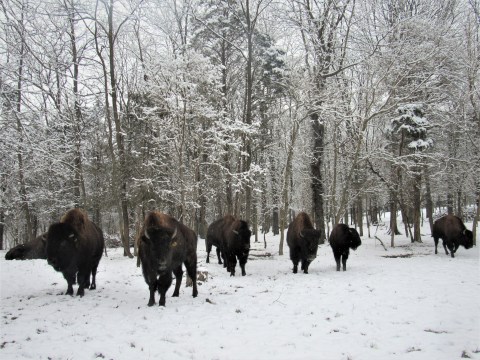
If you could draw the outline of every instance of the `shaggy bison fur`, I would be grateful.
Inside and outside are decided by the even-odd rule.
[[[146,217],[144,223],[137,240],[143,275],[150,291],[148,306],[152,306],[155,302],[155,292],[158,291],[160,295],[159,306],[165,306],[165,295],[172,282],[172,271],[176,278],[175,288],[173,294],[174,298],[178,296],[183,274],[182,263],[185,264],[188,276],[193,280],[193,298],[198,295],[196,274],[197,272],[197,256],[196,252],[197,244],[197,235],[190,229],[172,217],[160,212],[155,211],[149,213]]]
[[[349,249],[356,250],[361,244],[361,240],[359,235],[356,229],[350,228],[344,224],[337,224],[333,229],[330,235],[329,241],[331,246],[336,263],[336,267],[337,271],[340,271],[340,264],[343,263],[343,271],[346,271],[346,263],[349,256]]]
[[[251,232],[246,221],[238,219],[231,215],[227,215],[215,221],[210,225],[207,231],[206,247],[207,253],[207,262],[209,262],[209,255],[212,245],[216,246],[219,265],[223,256],[224,264],[231,276],[235,276],[235,269],[237,262],[237,258],[242,272],[242,276],[246,276],[245,266],[247,262],[250,249],[250,242]]]
[[[287,232],[287,241],[290,251],[290,258],[293,264],[293,273],[297,273],[298,269],[298,263],[301,262],[301,270],[303,270],[305,274],[308,274],[308,268],[311,262],[316,258],[318,247],[320,243],[321,232],[315,229],[307,213],[301,212],[296,217],[289,225]]]
[[[435,254],[437,254],[437,248],[439,239],[441,238],[443,242],[443,246],[447,255],[449,255],[447,248],[450,250],[451,257],[454,258],[455,253],[459,247],[461,245],[468,249],[473,247],[473,232],[467,229],[459,217],[452,215],[447,215],[434,222],[432,234],[435,244]]]
[[[45,249],[47,233],[44,233],[34,239],[23,244],[18,245],[12,248],[6,253],[5,258],[7,260],[20,260],[41,259],[45,259],[47,258]]]
[[[55,270],[61,272],[66,280],[68,285],[66,295],[73,295],[73,285],[77,278],[78,285],[77,296],[83,296],[85,288],[96,289],[96,274],[98,265],[103,253],[104,245],[104,238],[101,229],[88,219],[87,214],[82,210],[77,208],[68,211],[62,218],[60,222],[50,225],[47,235],[46,246],[47,261]]]

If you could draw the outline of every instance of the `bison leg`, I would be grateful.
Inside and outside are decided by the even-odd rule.
[[[446,255],[449,255],[449,253],[447,249],[447,245],[446,245],[445,241],[442,241],[444,249],[445,249]]]
[[[63,275],[67,282],[67,290],[65,294],[66,295],[73,295],[73,284],[75,284],[75,273],[65,273],[64,271]]]
[[[205,241],[206,245],[206,250],[207,254],[206,263],[209,263],[209,257],[212,246],[213,245],[209,243],[208,240]]]
[[[448,246],[449,249],[451,254],[451,257],[454,258],[455,256],[454,257],[455,252],[456,248],[455,250],[455,245],[453,243],[449,243]]]
[[[348,257],[348,255],[344,254],[343,253],[342,259],[343,271],[346,271],[346,264]]]
[[[306,260],[302,260],[302,267],[301,267],[305,274],[308,274],[308,269],[310,262],[311,261]]]
[[[247,261],[247,257],[245,256],[243,256],[239,258],[239,262],[242,272],[242,276],[245,276],[246,275],[245,266]]]
[[[91,290],[97,289],[96,288],[96,277],[97,267],[93,267],[91,272],[92,280],[91,284],[89,288]]]
[[[150,284],[149,285],[149,289],[150,295],[148,305],[150,307],[154,305],[155,301],[155,293],[157,286],[156,281]]]
[[[230,255],[229,258],[227,272],[228,270],[230,272],[230,276],[235,276],[235,269],[237,262],[236,256],[234,255]]]
[[[437,248],[439,240],[439,239],[438,237],[434,237],[435,250],[435,254],[438,254]]]
[[[160,294],[159,306],[165,306],[166,298],[166,293],[172,282],[172,276],[171,272],[167,272],[160,275],[157,281],[157,287]]]
[[[221,251],[219,247],[217,247],[216,250],[216,252],[218,260],[218,264],[222,264],[222,260]]]
[[[196,262],[196,258],[191,261],[185,261],[185,265],[188,276],[191,278],[193,287],[192,295],[193,297],[197,297],[198,293],[197,284],[197,273]]]
[[[346,263],[348,259],[349,255],[349,249],[347,248],[345,252],[342,255],[342,259],[343,271],[346,271]]]
[[[341,264],[340,259],[341,261],[341,254],[334,253],[334,257],[336,262],[336,271],[340,271]]]
[[[179,295],[179,291],[181,284],[183,274],[182,265],[180,265],[180,266],[175,269],[174,269],[173,273],[174,273],[176,280],[176,282],[174,292],[172,296],[174,297],[178,297]]]
[[[294,249],[290,248],[290,258],[293,264],[293,273],[297,273],[298,272],[298,268],[299,258],[297,255],[297,253]]]

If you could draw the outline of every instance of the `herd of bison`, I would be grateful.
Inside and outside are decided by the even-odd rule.
[[[20,259],[46,259],[55,270],[62,273],[68,284],[66,295],[73,295],[73,284],[78,283],[77,296],[84,296],[84,288],[95,289],[97,268],[105,246],[102,230],[88,219],[87,213],[80,209],[72,209],[65,213],[59,222],[51,225],[46,233],[29,242],[17,246],[8,251],[5,257],[7,260]],[[150,294],[148,306],[154,305],[156,290],[160,294],[159,305],[165,306],[165,296],[172,282],[172,272],[176,278],[175,289],[172,296],[178,296],[183,274],[182,265],[184,265],[193,285],[193,297],[197,297],[197,236],[195,232],[171,216],[155,211],[147,215],[137,239],[138,251],[144,278],[149,288]],[[247,222],[228,215],[213,222],[208,229],[206,238],[207,264],[212,246],[216,247],[218,263],[223,265],[231,276],[235,276],[235,270],[238,259],[242,275],[246,275],[245,266],[249,256],[251,232]],[[293,267],[293,273],[297,273],[299,263],[303,272],[307,274],[310,263],[316,258],[318,246],[320,245],[321,233],[315,229],[308,215],[302,211],[289,225],[287,233],[287,242]],[[438,239],[442,239],[445,252],[453,257],[460,244],[469,250],[473,245],[473,234],[465,226],[460,218],[452,215],[447,215],[434,222],[432,234],[435,244],[435,254],[437,254]],[[338,224],[332,230],[329,241],[336,263],[336,270],[340,271],[341,265],[345,271],[350,249],[355,249],[362,244],[358,231],[343,224]]]

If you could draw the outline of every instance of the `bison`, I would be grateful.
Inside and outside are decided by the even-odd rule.
[[[152,306],[155,302],[155,293],[157,289],[160,295],[159,306],[165,306],[165,295],[172,282],[172,271],[175,275],[176,281],[173,297],[178,297],[183,274],[182,263],[185,265],[188,276],[193,280],[193,298],[198,295],[196,274],[197,270],[197,256],[196,252],[197,244],[197,235],[190,229],[172,217],[157,211],[152,211],[146,217],[144,223],[137,240],[139,255],[141,262],[143,275],[146,282],[149,287],[150,295],[148,306]]]
[[[44,233],[34,239],[23,244],[18,245],[12,248],[6,253],[5,258],[7,260],[18,260],[41,259],[47,259],[45,248],[47,233]]]
[[[224,256],[223,251],[223,233],[224,217],[215,221],[208,227],[205,241],[206,249],[207,254],[206,263],[209,263],[209,257],[212,246],[216,247],[217,258],[218,260],[218,264],[222,264],[222,257]],[[226,264],[223,266],[226,267]]]
[[[66,280],[68,285],[66,295],[73,295],[73,285],[77,279],[78,285],[77,296],[84,297],[84,289],[88,287],[91,291],[96,288],[96,274],[98,265],[103,253],[104,246],[104,238],[101,229],[88,219],[87,213],[80,209],[76,208],[68,211],[62,218],[60,222],[50,225],[47,233],[46,246],[47,261],[55,270],[61,272]]]
[[[308,274],[308,268],[310,264],[316,257],[319,244],[324,242],[320,242],[321,232],[315,229],[314,228],[310,219],[306,213],[300,212],[296,217],[289,225],[287,232],[287,241],[290,251],[290,258],[293,264],[293,273],[297,273],[299,260],[301,263],[301,270],[303,270],[305,274]]]
[[[224,253],[227,271],[230,272],[230,276],[235,276],[235,269],[237,262],[237,257],[242,272],[242,276],[246,276],[245,266],[249,256],[251,232],[247,222],[243,220],[236,219],[232,216],[224,216],[223,237],[223,251]]]
[[[346,264],[349,254],[349,249],[356,250],[361,244],[361,240],[359,234],[355,228],[350,228],[344,224],[337,224],[332,230],[329,240],[333,253],[336,263],[336,270],[340,272],[340,264],[343,263],[343,271],[346,271]]]
[[[464,246],[467,249],[473,247],[473,232],[467,229],[459,217],[452,215],[447,215],[434,222],[432,233],[432,237],[434,238],[435,246],[435,254],[438,253],[437,249],[439,237],[443,242],[443,246],[447,255],[449,255],[447,248],[450,249],[451,258],[454,258],[454,254],[460,245]]]
[[[246,276],[245,266],[248,258],[250,247],[250,242],[251,232],[246,221],[237,219],[231,215],[227,215],[211,223],[207,231],[206,245],[207,249],[207,262],[209,262],[209,255],[212,245],[216,245],[219,264],[222,264],[221,258],[224,257],[224,266],[231,275],[235,277],[235,268],[238,260],[242,272],[242,276]]]

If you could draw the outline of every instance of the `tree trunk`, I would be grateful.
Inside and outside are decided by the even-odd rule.
[[[25,44],[24,23],[24,5],[22,2],[22,7],[19,30],[20,42],[18,71],[16,109],[15,115],[16,119],[16,129],[19,137],[18,142],[17,156],[18,164],[18,175],[20,191],[21,206],[25,214],[26,228],[26,236],[28,240],[34,239],[31,213],[27,193],[27,188],[25,178],[25,174],[23,158],[23,149],[24,145],[23,134],[23,129],[20,116],[22,108],[22,94]]]
[[[428,172],[428,168],[425,164],[424,169],[424,174],[426,191],[425,195],[426,205],[426,215],[429,221],[430,230],[432,233],[433,229],[433,203],[431,194],[430,181],[430,177]]]
[[[421,230],[420,232],[421,224],[421,169],[417,166],[415,170],[416,174],[414,175],[413,194],[414,199],[413,204],[414,209],[413,210],[413,220],[414,232],[412,242],[421,242]]]
[[[310,115],[313,137],[313,153],[311,165],[311,177],[312,199],[314,221],[316,229],[320,231],[321,234],[320,238],[320,242],[325,241],[325,235],[324,202],[324,182],[322,173],[322,169],[324,153],[324,147],[325,127],[319,118],[318,113],[314,112]]]
[[[64,5],[67,12],[70,28],[70,32],[69,34],[72,53],[73,75],[73,87],[74,105],[73,124],[74,134],[73,136],[74,152],[73,168],[74,172],[74,183],[73,187],[74,203],[74,207],[81,207],[85,206],[85,192],[83,183],[81,149],[81,132],[82,114],[79,99],[78,81],[79,77],[79,59],[77,53],[75,26],[75,13],[70,4],[64,1]]]
[[[108,7],[108,32],[109,54],[109,67],[111,88],[112,110],[116,133],[116,138],[119,161],[119,168],[120,196],[119,200],[121,211],[121,230],[122,242],[124,249],[124,255],[133,258],[133,256],[130,251],[128,201],[127,193],[126,168],[126,163],[124,143],[124,137],[118,110],[117,87],[116,83],[114,46],[115,36],[113,28],[113,0],[110,0]]]

